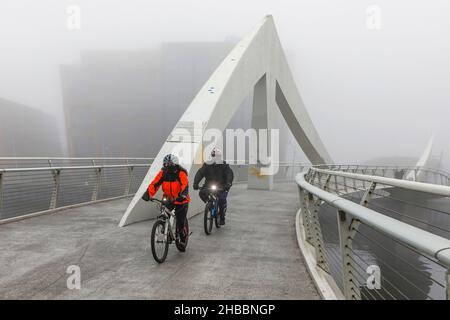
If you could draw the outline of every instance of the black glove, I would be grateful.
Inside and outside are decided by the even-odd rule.
[[[172,201],[168,199],[167,201],[166,199],[165,206],[166,208],[170,210],[174,210],[173,209],[175,206],[176,205],[172,202],[174,201]]]
[[[148,190],[148,188],[143,195],[142,198],[142,200],[147,201],[151,200],[150,199],[150,196]]]
[[[193,188],[194,190],[198,190],[199,189],[199,185],[197,184],[193,184]]]

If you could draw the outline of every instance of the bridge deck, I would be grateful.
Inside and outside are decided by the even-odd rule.
[[[192,234],[187,253],[179,253],[174,246],[170,246],[167,261],[161,265],[156,264],[151,256],[149,237],[152,221],[135,224],[120,229],[116,226],[128,203],[128,199],[109,202],[67,210],[49,215],[24,220],[0,226],[0,299],[9,299],[175,299],[319,299],[318,294],[306,269],[297,245],[294,226],[297,191],[293,183],[276,184],[274,192],[246,190],[244,185],[234,187],[230,194],[227,227],[213,231],[212,236],[205,236],[202,227],[202,214],[190,219]],[[68,275],[65,271],[69,265],[78,265],[81,269],[81,290],[68,290],[66,284]]]

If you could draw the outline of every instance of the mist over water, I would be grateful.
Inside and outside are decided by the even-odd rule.
[[[119,1],[3,0],[0,4],[0,148],[1,156],[41,156],[46,155],[95,156],[153,156],[180,116],[204,82],[237,41],[248,32],[267,14],[272,14],[299,90],[314,123],[332,158],[338,163],[363,163],[374,159],[419,158],[431,135],[435,135],[434,155],[445,170],[450,168],[448,149],[450,109],[450,44],[448,40],[450,3],[417,1],[275,1]],[[281,157],[285,161],[306,161],[279,115],[281,135],[285,137]],[[48,117],[48,121],[40,122],[45,131],[27,124],[20,112],[13,114],[9,110],[18,110],[20,105],[29,115],[37,110],[44,112],[38,118]],[[248,123],[251,98],[251,92],[230,127],[241,127]],[[79,10],[79,28],[73,28],[74,7]],[[379,24],[371,25],[374,4],[378,10]],[[108,140],[108,132],[118,132],[123,139]],[[25,140],[30,144],[42,143],[43,147],[37,150],[27,147]],[[74,130],[84,134],[84,139],[73,141]],[[68,121],[68,109],[77,111]],[[43,136],[32,143],[37,134]]]

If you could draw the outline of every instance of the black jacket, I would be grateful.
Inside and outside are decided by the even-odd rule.
[[[209,187],[213,184],[216,184],[219,188],[224,188],[231,185],[233,181],[234,175],[233,171],[228,164],[224,161],[223,163],[219,164],[214,163],[210,164],[204,163],[203,165],[197,172],[194,179],[194,186],[198,186],[201,180],[205,177],[205,186]]]

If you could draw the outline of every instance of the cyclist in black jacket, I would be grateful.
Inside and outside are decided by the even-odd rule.
[[[206,203],[208,199],[209,190],[207,189],[213,185],[220,189],[218,193],[218,203],[220,215],[220,225],[225,225],[225,216],[227,208],[227,196],[232,184],[234,176],[233,172],[229,165],[224,161],[222,159],[222,154],[220,149],[214,148],[211,153],[211,163],[204,163],[202,167],[197,172],[195,176],[193,186],[194,190],[199,190],[199,184],[204,177],[205,181],[204,186],[207,188],[202,188],[199,193],[200,198]]]

